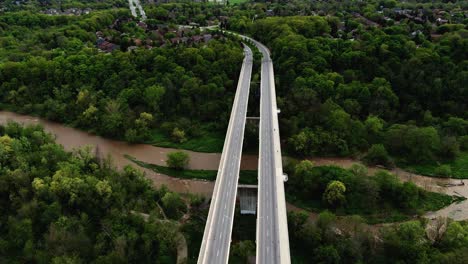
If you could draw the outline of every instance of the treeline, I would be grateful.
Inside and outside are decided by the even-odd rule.
[[[464,222],[456,222],[441,218],[431,221],[410,221],[387,226],[379,229],[367,226],[360,217],[355,216],[339,219],[332,213],[325,211],[319,215],[317,220],[313,222],[308,220],[308,215],[303,213],[288,213],[288,226],[292,259],[292,263],[425,263],[458,264],[467,263],[468,259],[468,224]]]
[[[174,263],[176,259],[176,242],[174,238],[178,230],[175,222],[165,220],[157,204],[159,202],[168,216],[176,220],[187,210],[185,204],[177,194],[169,192],[164,188],[154,189],[148,180],[141,173],[130,167],[126,167],[121,173],[112,168],[110,161],[100,159],[88,150],[81,149],[71,153],[65,152],[62,146],[55,143],[53,137],[38,126],[23,127],[16,123],[10,123],[5,126],[0,126],[0,262],[5,263],[152,263]],[[145,219],[142,214],[150,215]]]
[[[43,32],[36,32],[41,34],[50,33],[56,33],[53,31],[68,31],[71,29],[80,29],[94,34],[95,31],[108,26],[118,17],[130,15],[129,11],[125,9],[113,9],[109,10],[93,12],[91,15],[73,16],[60,15],[54,16],[28,11],[8,12],[0,14],[0,28],[5,30],[1,32],[3,37],[11,35],[17,37],[22,37],[25,39],[32,37],[28,34],[24,34],[23,36],[19,36],[16,32],[21,29],[26,30],[24,33],[42,28],[47,28],[50,30]],[[36,44],[41,44],[41,40],[39,39]],[[78,34],[76,38],[80,38]],[[26,27],[24,29],[19,27]]]
[[[424,26],[405,22],[381,27],[365,26],[352,15],[342,17],[277,17],[262,19],[248,25],[245,30],[270,47],[275,64],[275,72],[278,77],[278,105],[281,109],[280,122],[281,133],[291,154],[304,156],[315,155],[351,155],[365,151],[374,144],[384,144],[387,151],[407,162],[428,162],[439,159],[450,159],[457,155],[461,145],[465,145],[468,128],[466,79],[468,72],[466,66],[468,41],[464,37],[468,32],[463,28],[446,33],[435,42],[426,33],[417,38],[411,33]],[[242,25],[231,23],[230,28],[242,30]]]
[[[0,77],[0,99],[4,106],[19,112],[40,115],[53,120],[88,130],[101,135],[125,139],[132,142],[148,140],[152,128],[160,128],[176,141],[184,141],[187,137],[196,136],[202,123],[207,130],[217,130],[224,129],[228,122],[230,105],[235,93],[236,82],[243,57],[241,45],[228,39],[212,40],[207,44],[194,45],[190,47],[180,45],[176,47],[155,47],[151,49],[138,49],[131,52],[114,51],[111,56],[98,51],[92,41],[96,39],[93,28],[107,28],[117,17],[111,11],[104,18],[98,14],[85,18],[82,23],[92,23],[92,29],[81,28],[66,24],[62,26],[46,23],[46,27],[28,29],[36,22],[16,22],[10,18],[21,14],[10,14],[0,19],[4,21],[5,30],[0,33],[0,41],[5,41],[11,44],[1,48]],[[35,51],[17,49],[13,46],[24,41],[34,47]],[[49,18],[39,15],[34,18],[41,20]],[[29,33],[19,35],[23,31]]]
[[[194,22],[200,26],[207,26],[209,23],[216,24],[223,21],[222,17],[226,18],[235,12],[237,9],[230,7],[208,2],[204,3],[189,2],[185,3],[181,2],[175,3],[158,3],[146,5],[145,9],[148,19],[145,21],[150,24],[176,24],[187,25]]]
[[[309,16],[313,15],[328,16],[334,16],[340,18],[344,18],[355,13],[359,13],[373,21],[381,23],[392,23],[395,21],[386,20],[385,16],[392,18],[396,18],[393,11],[403,9],[418,10],[422,12],[429,22],[436,22],[438,17],[433,14],[433,10],[444,10],[443,18],[449,20],[453,23],[466,23],[467,19],[464,14],[468,8],[468,3],[465,1],[454,1],[436,0],[432,1],[422,0],[399,1],[393,0],[344,1],[313,1],[291,0],[289,1],[248,1],[244,2],[235,8],[229,7],[223,10],[232,10],[229,16],[228,25],[236,27],[236,30],[244,30],[248,29],[253,20],[265,18],[269,16],[278,16],[282,17],[289,16]],[[450,11],[456,11],[452,15]]]
[[[0,3],[0,8],[4,7],[6,11],[17,11],[28,10],[38,12],[36,11],[47,9],[54,8],[58,10],[70,8],[89,8],[93,10],[102,9],[109,9],[119,7],[119,8],[126,7],[128,8],[129,4],[127,0],[108,0],[104,1],[98,0],[5,0]]]
[[[341,215],[359,215],[366,219],[368,223],[401,221],[415,215],[422,214],[427,211],[436,211],[454,202],[451,196],[426,191],[418,187],[412,182],[402,182],[394,175],[384,171],[379,171],[370,177],[367,168],[361,165],[353,165],[349,170],[334,166],[314,166],[312,162],[305,160],[297,164],[293,162],[289,163],[285,169],[289,176],[289,179],[285,186],[287,195],[290,202],[306,209],[315,211],[330,210]]]
[[[110,10],[106,11],[95,12],[91,15],[81,16],[51,16],[43,14],[26,11],[5,13],[0,15],[0,63],[4,63],[9,61],[16,62],[21,62],[34,57],[41,57],[47,60],[60,56],[69,56],[85,50],[95,47],[97,38],[96,31],[105,29],[111,25],[118,17],[129,17],[131,13],[127,10]]]

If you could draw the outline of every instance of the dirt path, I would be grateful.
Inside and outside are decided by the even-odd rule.
[[[180,231],[177,235],[176,239],[177,241],[177,264],[183,264],[187,263],[188,255],[188,251],[187,244],[186,240],[184,236]]]

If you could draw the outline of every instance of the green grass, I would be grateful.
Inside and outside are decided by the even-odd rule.
[[[172,141],[171,138],[166,135],[160,129],[155,129],[152,132],[151,138],[145,143],[151,144],[155,146],[168,148],[172,148],[189,150],[197,152],[214,153],[221,153],[224,143],[224,139],[225,135],[220,133],[203,132],[199,137],[191,138],[186,141],[182,143],[177,143]]]
[[[141,167],[146,168],[158,173],[173,177],[187,179],[200,179],[210,181],[215,181],[217,174],[217,170],[178,170],[163,166],[148,163],[138,160],[131,156],[125,155],[126,158]],[[239,174],[239,184],[257,184],[257,176],[258,172],[254,170],[241,170]]]
[[[451,204],[451,203],[458,202],[465,200],[466,198],[458,196],[451,196],[439,193],[429,192],[425,192],[425,195],[423,199],[420,199],[420,203],[417,207],[424,211],[436,211],[441,209]]]
[[[435,169],[441,165],[450,165],[452,170],[452,178],[463,179],[468,179],[468,152],[463,152],[454,160],[449,162],[445,162],[438,164],[433,164],[411,165],[399,165],[404,169],[410,172],[414,173],[428,176],[435,177],[440,176],[435,174]]]
[[[228,0],[231,5],[238,4],[239,4],[249,1],[247,0]]]

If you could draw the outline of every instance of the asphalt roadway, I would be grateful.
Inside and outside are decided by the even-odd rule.
[[[244,51],[245,56],[241,70],[235,98],[232,109],[221,158],[210,207],[198,260],[198,264],[217,264],[228,263],[229,254],[237,191],[242,149],[246,119],[248,101],[253,61],[252,52],[246,45]]]
[[[273,65],[269,51],[264,45],[256,41],[252,40],[263,55],[261,69],[260,129],[259,156],[258,201],[257,230],[257,249],[256,264],[272,264],[277,263],[286,264],[290,263],[289,241],[287,223],[287,216],[284,191],[284,187],[281,152],[279,136],[278,113],[276,102],[276,96],[274,78]]]

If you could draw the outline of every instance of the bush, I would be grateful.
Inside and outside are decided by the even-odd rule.
[[[168,192],[163,196],[161,200],[164,207],[164,210],[167,216],[172,219],[178,219],[187,211],[187,207],[184,201],[180,196],[179,194],[175,193]]]
[[[160,128],[166,136],[172,136],[172,133],[175,127],[175,124],[171,122],[163,122],[160,127]]]
[[[434,170],[434,172],[436,176],[445,177],[451,177],[452,175],[452,170],[450,165],[442,165],[438,167]]]
[[[179,143],[183,143],[187,140],[186,138],[185,131],[180,129],[176,127],[174,129],[172,133],[172,137],[173,141]]]
[[[392,162],[390,157],[389,157],[388,153],[385,148],[382,144],[375,144],[373,145],[372,145],[367,154],[365,158],[364,158],[367,163],[373,165],[382,165],[387,167],[391,167],[392,166]]]
[[[326,190],[323,194],[323,200],[329,204],[333,206],[335,206],[339,205],[345,201],[345,197],[344,193],[346,192],[346,187],[342,182],[338,181],[334,180],[336,181],[331,181],[327,186]]]
[[[468,150],[468,135],[463,136],[459,137],[458,142],[459,140],[460,149],[466,151]]]
[[[187,166],[189,161],[189,157],[187,153],[179,151],[177,152],[172,152],[167,154],[167,158],[166,162],[167,166],[174,169],[181,170],[185,169]]]
[[[128,129],[125,133],[125,140],[131,143],[135,143],[138,142],[138,138],[137,131],[134,129]]]
[[[440,156],[444,158],[450,159],[454,159],[458,155],[460,151],[460,147],[459,143],[456,139],[455,137],[446,137],[444,138],[443,138],[439,152]]]
[[[409,162],[419,164],[434,161],[434,160],[440,149],[440,136],[435,128],[430,126],[428,127],[418,127],[411,125],[402,125],[398,124],[390,127],[385,134],[385,146],[390,152],[392,154],[403,158]]]

